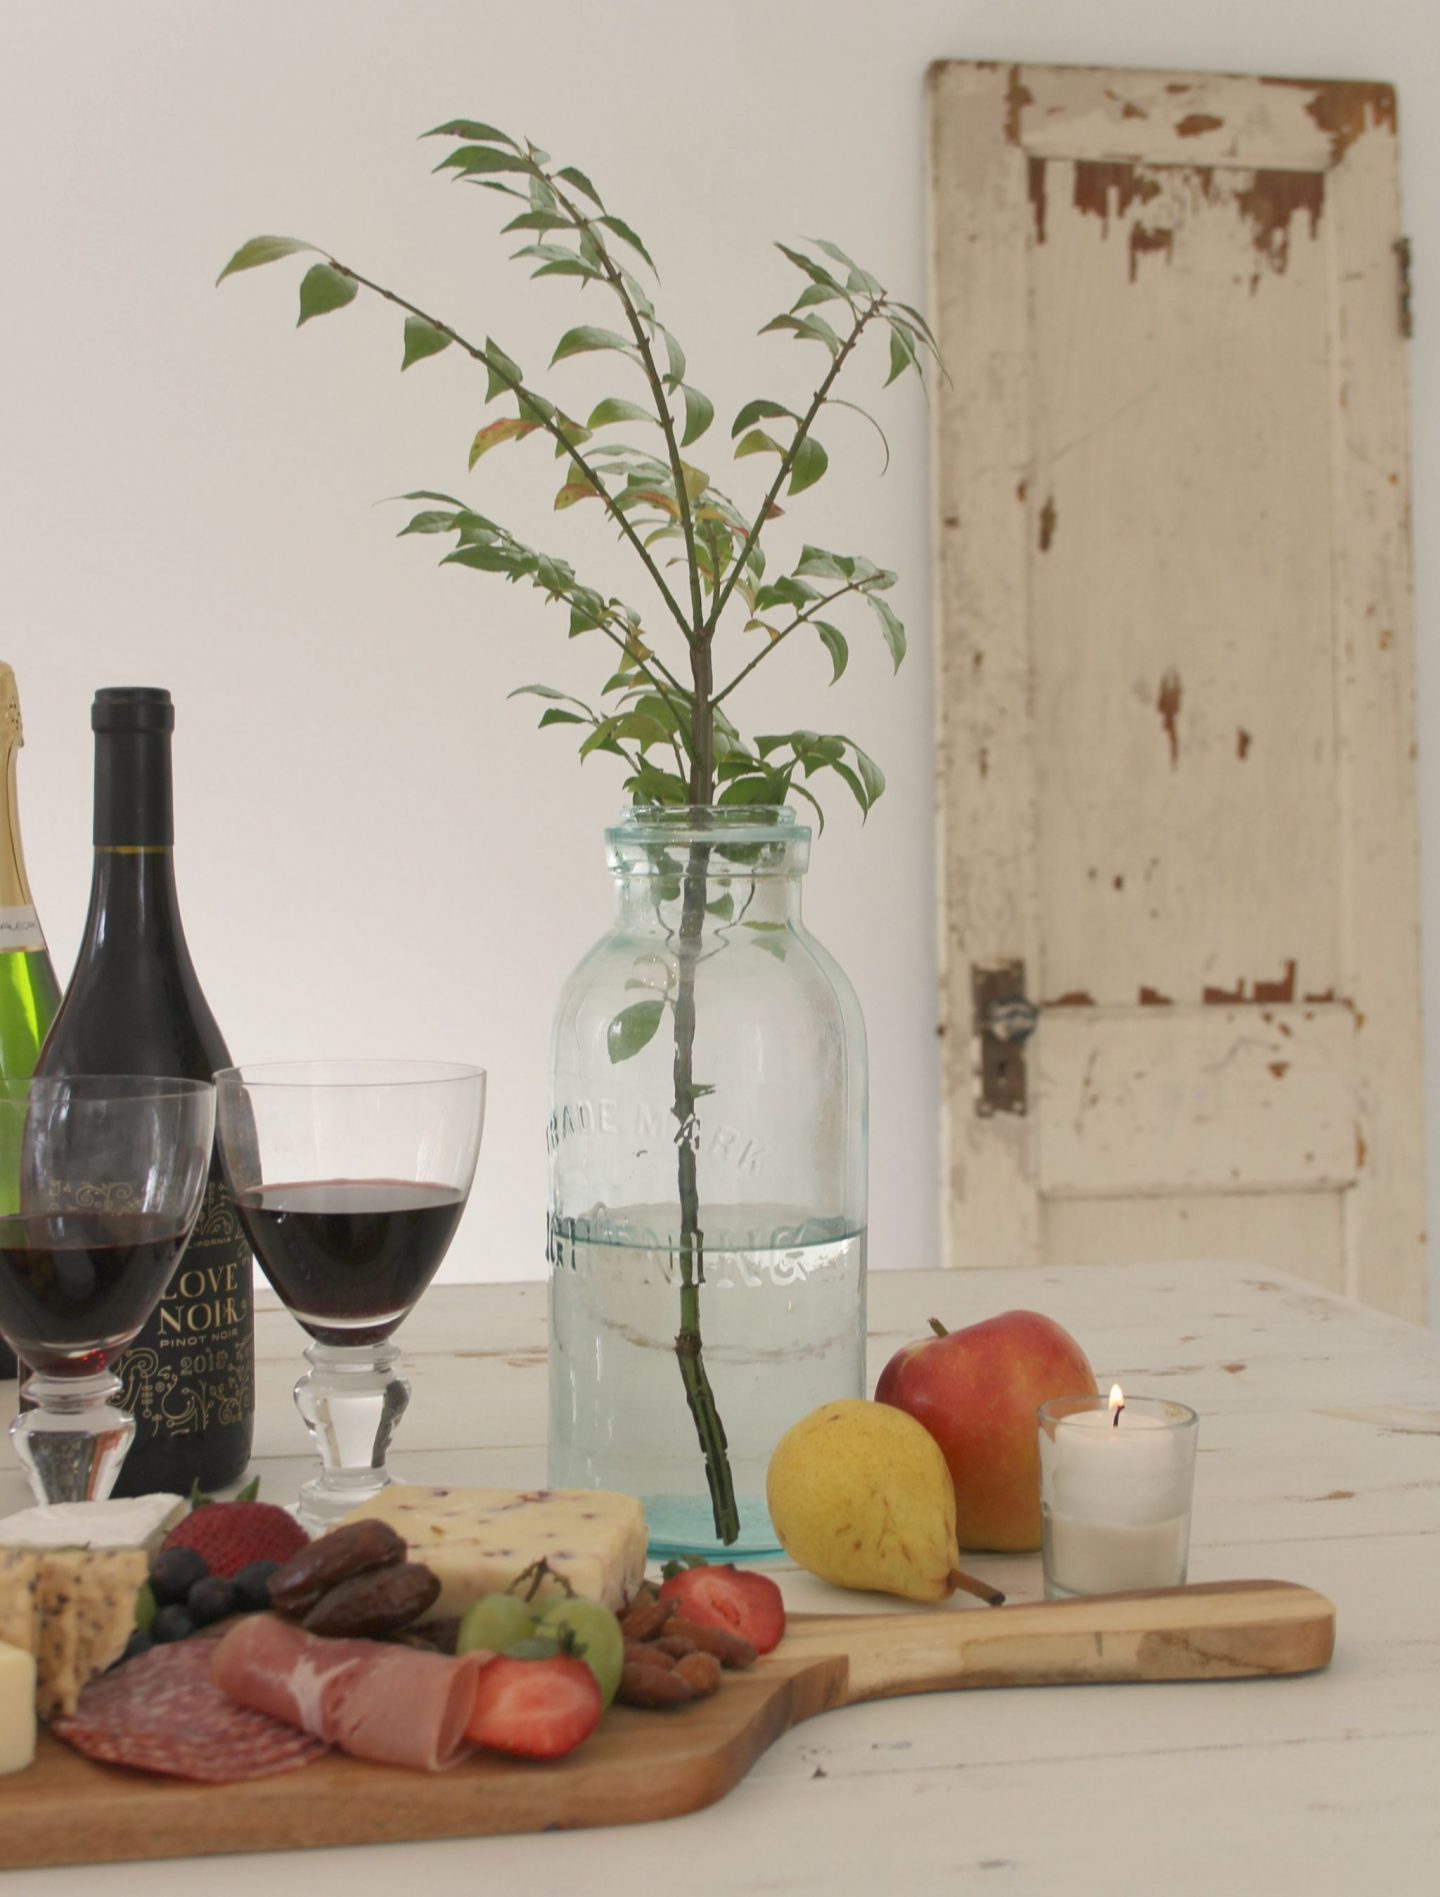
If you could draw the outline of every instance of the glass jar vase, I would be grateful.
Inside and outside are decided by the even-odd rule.
[[[801,887],[811,835],[787,807],[628,810],[605,837],[617,894],[613,925],[566,981],[553,1022],[549,1127],[550,1485],[624,1490],[643,1499],[654,1551],[755,1554],[777,1548],[764,1500],[767,1459],[784,1430],[824,1401],[864,1395],[867,1168],[867,1069],[863,1017],[849,980],[801,921]]]

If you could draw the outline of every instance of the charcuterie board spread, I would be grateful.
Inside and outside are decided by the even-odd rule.
[[[790,1726],[848,1704],[950,1688],[1231,1679],[1300,1673],[1325,1665],[1334,1646],[1334,1609],[1320,1594],[1285,1582],[1257,1580],[995,1609],[791,1616],[778,1646],[741,1671],[728,1671],[721,1690],[660,1712],[615,1704],[572,1756],[541,1763],[476,1751],[447,1770],[418,1770],[331,1754],[293,1769],[216,1786],[92,1762],[43,1731],[31,1767],[0,1780],[0,1866],[17,1867],[444,1838],[629,1823],[692,1812],[723,1797]],[[289,1645],[314,1639],[276,1613],[230,1622],[235,1649],[275,1644],[274,1627]],[[218,1646],[199,1638],[143,1656],[153,1663]],[[141,1662],[127,1662],[86,1688],[92,1698]],[[371,1644],[334,1640],[336,1649]]]

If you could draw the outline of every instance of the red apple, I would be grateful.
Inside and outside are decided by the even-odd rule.
[[[932,1318],[936,1335],[903,1348],[892,1357],[879,1378],[875,1399],[906,1411],[922,1423],[939,1444],[951,1472],[956,1493],[958,1538],[961,1547],[1005,1551],[1034,1550],[1041,1545],[1036,1409],[1040,1403],[1056,1397],[1097,1393],[1093,1371],[1080,1345],[1059,1325],[1039,1313],[1017,1309],[950,1333]]]

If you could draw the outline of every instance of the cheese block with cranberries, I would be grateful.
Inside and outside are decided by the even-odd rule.
[[[575,1593],[617,1610],[627,1604],[643,1580],[648,1534],[640,1502],[626,1495],[592,1490],[520,1491],[392,1485],[348,1514],[346,1521],[373,1518],[387,1522],[407,1542],[411,1559],[424,1564],[440,1580],[442,1591],[431,1612],[434,1619],[460,1615],[480,1596],[508,1589],[524,1571],[545,1563],[534,1598],[540,1600],[564,1595],[566,1582]]]

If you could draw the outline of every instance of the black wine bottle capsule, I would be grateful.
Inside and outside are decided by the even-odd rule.
[[[100,689],[91,708],[95,738],[94,875],[84,937],[71,981],[36,1066],[39,1074],[104,1073],[209,1078],[231,1058],[200,987],[183,932],[175,884],[171,743],[175,712],[168,691],[136,687]],[[124,1386],[121,1401],[136,1419],[137,1434],[118,1481],[116,1494],[212,1490],[237,1482],[249,1460],[254,1404],[252,1258],[219,1165],[215,1157],[194,1234],[157,1309],[116,1368]],[[65,1190],[105,1196],[106,1181],[66,1182]]]

